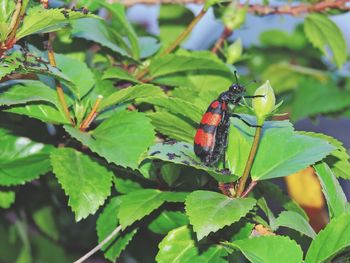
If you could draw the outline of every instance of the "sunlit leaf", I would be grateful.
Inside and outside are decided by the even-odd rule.
[[[346,197],[338,181],[333,173],[326,163],[322,162],[323,163],[316,164],[314,167],[319,179],[322,186],[322,190],[327,201],[329,212],[331,218],[340,216],[345,213],[350,213],[350,207]]]
[[[159,244],[159,251],[156,257],[156,262],[161,263],[166,263],[170,262],[177,263],[188,263],[192,262],[207,263],[213,262],[220,263],[227,262],[221,257],[226,256],[226,253],[222,246],[214,245],[203,251],[199,252],[199,248],[196,243],[193,237],[193,233],[188,226],[183,226],[170,231],[168,234]]]
[[[66,131],[72,136],[87,146],[93,151],[103,157],[108,161],[124,167],[128,167],[136,169],[141,161],[141,155],[146,152],[147,148],[152,145],[155,137],[154,129],[149,120],[144,114],[136,112],[121,111],[116,113],[110,118],[106,120],[95,129],[89,133],[83,132],[70,126],[65,126]],[[140,129],[143,133],[137,133]]]
[[[190,222],[197,235],[198,241],[212,232],[215,232],[224,227],[232,224],[248,213],[254,206],[256,202],[254,199],[249,198],[237,199],[233,199],[219,193],[199,190],[191,193],[186,200],[186,212],[189,217]]]
[[[235,249],[239,249],[250,262],[255,263],[260,263],[264,262],[275,263],[283,262],[288,263],[301,263],[303,258],[303,254],[301,249],[299,245],[294,241],[284,236],[261,236],[259,237],[250,238],[248,239],[238,240],[231,243],[224,243],[227,245]],[[271,252],[271,248],[273,248],[273,253]]]
[[[34,179],[37,179],[40,175],[44,174],[50,170],[50,164],[48,158],[49,154],[52,149],[49,145],[33,141],[25,137],[18,137],[3,129],[0,129],[0,135],[1,139],[0,144],[1,151],[0,152],[0,185],[4,185],[6,186],[23,184]]]
[[[103,166],[88,156],[71,148],[56,148],[51,154],[50,158],[54,173],[69,199],[68,204],[71,207],[75,214],[76,221],[86,218],[89,214],[93,214],[104,202],[106,198],[110,195],[113,173],[108,170]]]
[[[305,259],[305,263],[310,263],[327,262],[337,254],[344,250],[346,248],[350,246],[350,214],[343,214],[338,217],[333,219],[324,229],[320,231],[316,237],[311,243]]]
[[[183,196],[184,198],[188,193],[174,192],[164,192],[154,189],[143,189],[141,190],[134,191],[121,197],[121,202],[118,215],[121,225],[123,229],[146,216],[156,209],[160,207],[164,202],[184,202]]]
[[[40,6],[36,6],[28,10],[27,14],[24,18],[23,22],[23,26],[19,29],[16,35],[16,39],[18,40],[26,36],[37,33],[43,33],[56,31],[66,25],[71,21],[81,18],[90,17],[96,17],[95,15],[89,14],[84,14],[83,12],[79,12],[70,10],[66,10],[62,8],[58,9],[45,9]]]
[[[331,49],[335,63],[340,69],[345,62],[347,55],[347,49],[345,40],[343,35],[337,25],[324,14],[318,13],[311,13],[306,17],[304,25],[304,30],[306,35],[312,44],[321,51],[324,55],[329,56],[327,49],[328,46]]]

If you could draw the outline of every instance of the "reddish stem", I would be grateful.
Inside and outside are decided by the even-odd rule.
[[[228,37],[232,35],[233,31],[230,29],[226,27],[225,26],[224,30],[221,35],[219,39],[218,39],[214,45],[214,46],[211,51],[211,52],[216,54],[218,51],[223,45],[225,41]]]
[[[256,185],[257,183],[257,181],[251,181],[251,182],[247,188],[242,194],[241,197],[243,198],[247,196],[252,190]]]

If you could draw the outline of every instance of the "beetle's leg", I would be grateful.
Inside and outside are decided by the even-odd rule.
[[[244,123],[250,127],[256,127],[254,128],[260,127],[260,128],[263,126],[259,125],[255,125],[251,124],[239,115],[237,114],[231,114],[231,117],[234,117],[239,119],[244,122]]]
[[[223,158],[223,169],[220,170],[221,173],[225,175],[229,175],[231,173],[229,169],[227,168],[226,167],[226,152],[225,150],[227,149],[224,149]]]
[[[265,97],[265,95],[255,95],[251,96],[241,96],[244,98],[256,98]]]

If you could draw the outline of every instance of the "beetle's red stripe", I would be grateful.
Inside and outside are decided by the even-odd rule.
[[[216,108],[219,106],[220,102],[219,101],[216,101],[212,102],[210,106],[215,109]]]
[[[201,124],[205,124],[209,125],[218,126],[221,120],[222,116],[219,114],[214,114],[210,112],[206,112],[203,116],[201,122]]]
[[[224,102],[222,102],[222,110],[226,110],[227,108],[227,104]]]
[[[203,147],[210,147],[212,146],[214,142],[214,138],[213,134],[207,133],[202,129],[198,129],[195,136],[194,141],[197,144]]]

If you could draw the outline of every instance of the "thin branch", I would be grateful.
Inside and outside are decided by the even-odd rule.
[[[281,14],[286,14],[294,16],[297,16],[303,13],[317,12],[321,12],[325,11],[329,9],[338,9],[348,11],[350,10],[350,7],[346,5],[350,0],[337,0],[333,1],[325,0],[314,4],[301,4],[292,6],[288,5],[270,6],[258,4],[253,4],[249,5],[248,12],[251,13],[264,16],[264,15]],[[137,4],[147,4],[151,5],[158,4],[187,4],[189,3],[204,4],[206,0],[114,0],[127,6],[131,6]],[[241,4],[237,6],[242,9],[246,4]]]
[[[72,263],[81,263],[83,262],[95,253],[97,252],[108,242],[116,235],[117,235],[120,230],[121,230],[121,226],[120,225],[112,231],[104,240],[91,250],[83,256],[77,260]]]
[[[81,123],[80,128],[81,131],[85,131],[90,125],[92,121],[96,118],[97,114],[97,111],[101,101],[103,98],[103,96],[102,95],[98,95],[98,96],[93,107],[91,111],[84,121]]]
[[[69,120],[72,126],[75,126],[75,124],[70,114],[67,103],[64,96],[64,92],[62,87],[59,81],[56,80],[56,90],[59,100],[61,106],[67,119]],[[55,67],[56,67],[56,62],[52,45],[53,40],[55,35],[53,33],[49,33],[49,38],[47,42],[48,57],[50,64],[51,65]]]
[[[177,48],[182,41],[191,33],[193,29],[205,14],[206,12],[206,8],[202,8],[198,15],[194,18],[188,26],[170,46],[161,53],[161,56],[163,56],[170,53]]]
[[[211,51],[211,52],[216,54],[220,49],[228,37],[232,35],[233,31],[230,29],[226,27],[225,27],[223,32],[220,37],[216,42],[214,45],[214,46]]]
[[[5,47],[6,45],[6,49],[9,49],[13,47],[13,46],[16,42],[16,34],[20,24],[24,16],[26,5],[23,5],[23,1],[22,0],[18,0],[15,8],[15,12],[13,14],[11,22],[9,28],[10,28],[10,32],[7,37]]]
[[[259,144],[260,139],[262,131],[262,127],[260,126],[256,128],[253,142],[249,155],[243,174],[241,178],[240,179],[236,193],[237,198],[238,197],[241,197],[243,192],[245,188],[245,185],[249,176],[254,160]]]

